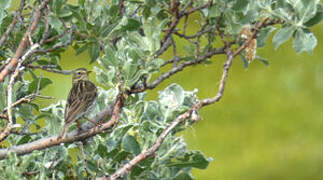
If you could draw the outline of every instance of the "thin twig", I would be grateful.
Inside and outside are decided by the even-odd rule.
[[[37,135],[40,133],[35,132],[37,133],[29,133],[21,132],[14,130],[13,129],[10,133],[10,134],[21,135],[19,136],[24,136],[28,135],[29,136]]]
[[[55,99],[54,97],[48,96],[43,96],[36,93],[34,93],[29,95],[28,95],[22,98],[21,98],[15,102],[11,104],[11,105],[10,109],[11,108],[15,107],[23,103],[28,103],[32,101],[32,99],[33,101],[35,97],[37,97],[45,99]],[[7,106],[3,111],[3,113],[7,112],[8,108]]]
[[[200,103],[200,107],[201,107],[212,104],[219,101],[222,98],[225,88],[226,81],[228,76],[229,70],[232,64],[233,58],[234,60],[234,55],[230,49],[227,52],[227,59],[224,65],[224,71],[223,71],[219,86],[219,88],[218,92],[215,97],[202,100]]]
[[[41,171],[37,170],[36,171],[32,171],[26,172],[23,173],[24,176],[31,176],[39,173]]]
[[[6,41],[10,33],[11,33],[15,26],[18,21],[18,19],[21,15],[21,13],[25,5],[25,0],[21,0],[20,3],[19,7],[15,15],[15,16],[5,32],[0,39],[0,46],[1,48]]]
[[[34,51],[36,49],[39,47],[39,44],[34,44],[25,54],[20,60],[15,70],[13,75],[10,78],[7,89],[7,109],[8,119],[6,127],[1,133],[0,136],[0,142],[4,140],[10,133],[12,128],[13,119],[12,108],[12,99],[13,89],[15,81],[16,78],[23,69],[22,64]]]
[[[223,54],[225,53],[224,48],[216,49],[215,48],[211,50],[203,56],[198,58],[194,60],[184,62],[179,65],[175,67],[174,67],[167,72],[161,75],[161,76],[151,83],[147,85],[148,90],[149,89],[153,89],[154,88],[163,81],[168,78],[172,75],[178,72],[183,70],[185,67],[200,63],[201,62],[213,56],[214,55],[219,54]]]
[[[213,1],[211,0],[207,3],[205,3],[205,4],[195,8],[193,8],[183,12],[181,15],[181,16],[188,15],[189,15],[197,11],[199,11],[206,8],[207,7],[212,5],[213,3]]]
[[[44,12],[45,14],[44,19],[45,29],[43,33],[43,35],[39,43],[42,44],[43,44],[48,37],[49,35],[49,16],[50,10],[48,5],[46,5],[45,8]]]
[[[181,71],[185,68],[193,65],[198,64],[209,58],[210,58],[214,55],[221,54],[225,54],[226,47],[223,47],[219,49],[214,48],[208,51],[204,56],[200,56],[200,57],[193,60],[188,61],[184,62],[177,66],[172,68],[168,71],[159,76],[156,80],[148,84],[145,83],[145,81],[143,86],[139,84],[138,86],[134,87],[131,91],[131,93],[137,93],[145,91],[147,89],[153,89],[162,82],[166,79],[167,79],[173,75]],[[175,61],[175,59],[174,58],[171,62]]]
[[[69,75],[73,73],[73,70],[61,70],[55,69],[56,65],[27,65],[28,68],[35,69],[40,69],[50,72],[61,74],[65,75]]]
[[[77,144],[79,144],[79,147],[82,159],[83,159],[83,165],[86,173],[86,177],[90,176],[89,175],[89,172],[87,166],[87,160],[84,152],[83,145],[82,141],[81,141]]]
[[[183,34],[187,33],[186,32],[186,30],[188,23],[189,16],[187,15],[185,15],[184,23],[183,30]],[[176,32],[175,31],[175,33],[176,33]]]
[[[64,33],[60,34],[59,34],[52,37],[44,40],[43,43],[46,44],[44,43],[49,43],[54,41],[60,38],[66,34]]]

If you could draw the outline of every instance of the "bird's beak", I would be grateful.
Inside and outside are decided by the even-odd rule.
[[[87,74],[89,74],[93,71],[87,71]]]

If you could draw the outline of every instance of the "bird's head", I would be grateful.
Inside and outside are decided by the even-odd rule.
[[[73,76],[73,83],[77,82],[81,80],[89,80],[89,73],[91,73],[91,71],[86,70],[88,69],[83,68],[79,68],[75,70],[74,69]]]

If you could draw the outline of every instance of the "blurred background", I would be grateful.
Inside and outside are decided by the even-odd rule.
[[[317,37],[319,43],[312,55],[304,53],[296,54],[292,47],[291,40],[275,51],[271,43],[272,35],[268,40],[268,42],[264,48],[258,50],[258,55],[267,58],[271,64],[267,66],[258,61],[252,62],[248,69],[244,68],[240,58],[236,58],[230,71],[226,89],[223,97],[220,102],[201,110],[202,120],[180,134],[184,137],[190,149],[200,150],[208,156],[214,159],[206,170],[194,170],[193,174],[196,179],[209,180],[218,179],[222,180],[279,179],[323,179],[323,73],[323,23],[312,29]],[[213,64],[207,65],[199,65],[189,68],[165,81],[153,91],[148,91],[148,98],[154,99],[158,96],[158,92],[173,82],[179,83],[186,90],[192,90],[197,87],[199,99],[214,96],[217,92],[220,76],[222,72],[224,56],[213,58]],[[44,89],[42,95],[54,96],[56,99],[52,101],[44,100],[39,100],[44,106],[67,97],[68,92],[71,87],[71,77],[42,71],[42,75],[53,79],[53,84]],[[93,68],[96,64],[89,65],[89,58],[87,52],[77,56],[71,47],[62,55],[61,64],[64,69],[73,69],[81,67]],[[93,73],[90,80],[95,81],[95,74]],[[171,57],[171,53],[166,53],[165,58]]]

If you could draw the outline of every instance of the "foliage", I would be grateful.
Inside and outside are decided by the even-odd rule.
[[[203,62],[207,64],[212,62],[209,58],[217,54],[212,50],[225,55],[227,47],[236,50],[243,46],[247,39],[256,39],[257,46],[253,48],[250,43],[239,53],[246,68],[254,58],[268,65],[266,60],[256,55],[257,48],[263,47],[270,34],[275,32],[272,40],[276,49],[293,37],[293,48],[298,53],[305,51],[311,54],[317,43],[317,39],[309,28],[323,20],[323,5],[317,0],[216,0],[212,1],[200,0],[193,1],[187,0],[180,1],[164,0],[131,0],[127,1],[79,0],[75,5],[63,0],[52,0],[31,37],[32,42],[46,42],[30,57],[23,62],[21,73],[14,85],[13,103],[31,94],[40,92],[52,82],[49,78],[38,76],[33,72],[36,67],[61,71],[59,55],[72,45],[77,55],[87,50],[90,58],[89,63],[98,62],[100,66],[94,68],[101,87],[97,105],[92,116],[105,109],[107,105],[112,104],[120,92],[127,94],[118,123],[114,128],[83,141],[83,146],[76,142],[42,149],[23,156],[9,153],[5,159],[0,161],[0,174],[9,179],[47,179],[52,177],[60,179],[87,179],[112,174],[137,155],[151,147],[166,128],[178,117],[188,111],[201,101],[196,96],[196,91],[186,91],[176,83],[170,85],[160,92],[157,100],[147,100],[145,91],[153,88],[166,78],[180,71],[185,67]],[[135,165],[125,179],[192,179],[191,168],[206,169],[211,159],[204,156],[200,151],[188,150],[183,139],[175,134],[197,121],[193,114],[188,119],[176,126],[164,140],[156,153]],[[8,147],[32,142],[38,139],[59,133],[63,125],[65,101],[61,101],[41,109],[37,103],[27,101],[12,108],[15,120],[23,123],[19,130],[20,134],[10,134],[6,141]],[[32,18],[23,13],[30,13],[30,7],[39,7],[39,1],[28,1],[24,6],[24,11],[13,30],[8,36],[6,44],[0,47],[0,71],[4,68],[13,55]],[[17,14],[7,11],[11,2],[0,0],[0,33],[3,35]],[[0,112],[6,113],[9,75],[0,85]],[[185,33],[186,28],[193,28],[181,18],[196,16],[199,20],[198,32],[190,37]],[[187,42],[183,48],[186,53],[178,55],[176,51],[176,41],[172,40],[175,35]],[[174,59],[167,60],[159,56],[169,48],[173,47]],[[176,64],[167,72],[156,79],[152,78],[164,69],[169,62]],[[45,119],[46,124],[43,128],[38,122]],[[0,124],[5,129],[6,121],[1,119]],[[33,127],[37,127],[36,134],[30,134]],[[247,55],[252,51],[255,56],[250,59]],[[32,77],[31,81],[26,80],[27,75]],[[179,61],[183,63],[179,66],[175,66]]]

